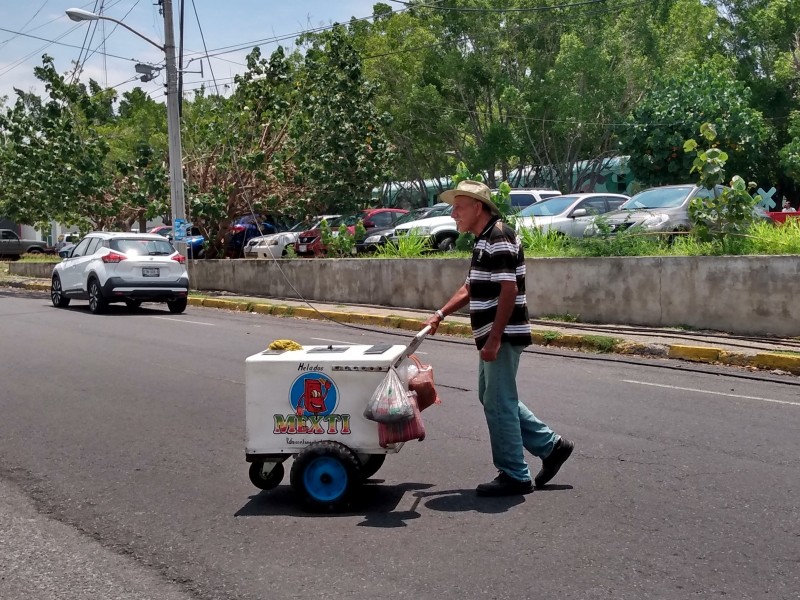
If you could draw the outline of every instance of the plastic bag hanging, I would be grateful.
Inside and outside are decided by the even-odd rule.
[[[410,419],[414,416],[414,407],[407,395],[408,393],[397,372],[394,368],[390,368],[387,374],[373,394],[364,411],[364,418],[381,423],[394,423]]]

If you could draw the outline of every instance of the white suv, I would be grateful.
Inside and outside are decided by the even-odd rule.
[[[108,304],[114,302],[124,302],[131,308],[137,308],[143,301],[167,303],[170,313],[181,313],[186,309],[188,293],[188,277],[184,257],[178,253],[166,238],[157,234],[94,232],[85,236],[53,270],[51,288],[51,300],[55,307],[67,307],[72,299],[88,299],[90,311],[95,314],[103,312]]]

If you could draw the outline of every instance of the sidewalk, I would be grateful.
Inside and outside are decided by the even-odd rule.
[[[578,323],[533,319],[532,324],[534,345],[593,352],[612,353],[677,359],[703,363],[728,365],[758,370],[776,370],[800,375],[800,339],[736,336],[718,332],[670,328]],[[318,302],[308,303],[296,300],[239,296],[224,292],[191,293],[189,305],[286,317],[339,321],[345,323],[418,331],[431,312],[378,306],[330,304]],[[0,286],[42,291],[49,291],[49,280],[0,275]],[[452,315],[439,328],[439,334],[471,337],[468,316]]]

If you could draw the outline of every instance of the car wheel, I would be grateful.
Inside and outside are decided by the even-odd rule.
[[[277,463],[268,474],[264,475],[263,470],[264,463],[258,462],[254,462],[250,464],[249,473],[249,477],[254,486],[263,490],[269,490],[273,489],[279,485],[283,478],[285,473],[283,463]]]
[[[445,252],[453,250],[455,247],[456,238],[450,237],[445,237],[437,243],[437,249],[440,251]]]
[[[92,314],[100,314],[104,312],[107,306],[107,301],[103,296],[99,283],[96,279],[92,279],[89,283],[89,309]]]
[[[170,312],[171,313],[179,314],[184,312],[188,303],[187,298],[179,298],[181,299],[172,300],[167,302],[167,305]]]
[[[55,275],[52,279],[51,288],[51,300],[54,307],[61,308],[67,307],[70,303],[70,299],[64,296],[61,282],[59,276]]]
[[[128,299],[124,301],[126,305],[129,309],[133,310],[137,309],[141,307],[142,302],[141,300],[133,299]]]
[[[320,511],[337,511],[348,507],[354,492],[362,482],[361,465],[357,455],[349,448],[341,443],[329,441],[311,443],[297,455],[292,466],[290,477],[291,485],[302,501],[309,509]]]

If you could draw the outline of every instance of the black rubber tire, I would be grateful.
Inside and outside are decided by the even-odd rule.
[[[437,242],[436,246],[439,251],[445,252],[452,251],[455,247],[456,238],[450,237],[445,237]]]
[[[64,296],[60,278],[58,275],[54,275],[51,284],[51,301],[55,308],[64,308],[70,305],[70,299]]]
[[[377,473],[384,463],[386,458],[386,454],[372,454],[367,456],[367,458],[361,465],[361,475],[364,480],[368,479]]]
[[[107,306],[107,300],[103,297],[99,282],[93,277],[89,282],[88,288],[89,292],[89,309],[92,314],[102,314],[105,310]]]
[[[334,512],[343,510],[349,507],[355,491],[362,484],[361,464],[356,454],[348,447],[338,442],[330,441],[323,441],[313,443],[301,451],[295,458],[290,475],[290,483],[301,501],[308,509],[317,512]],[[330,492],[337,491],[323,497],[308,488],[307,483],[322,487],[331,484],[331,470],[326,466],[332,466],[335,474],[344,476],[341,481],[333,481],[333,488],[342,488],[338,490],[326,490]]]
[[[283,479],[285,472],[283,463],[279,463],[275,465],[268,475],[265,478],[262,473],[262,463],[258,462],[254,462],[250,464],[249,473],[250,482],[256,487],[263,490],[269,490],[273,489],[279,485]]]
[[[183,313],[187,306],[188,301],[186,297],[166,302],[170,313],[176,314]]]
[[[134,310],[140,308],[142,304],[142,300],[132,299],[127,299],[126,298],[125,303],[128,309]]]

